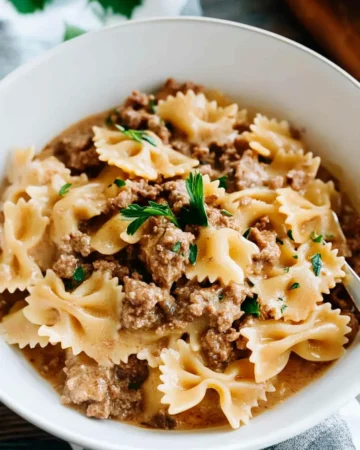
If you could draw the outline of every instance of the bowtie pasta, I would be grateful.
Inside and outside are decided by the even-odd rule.
[[[49,143],[38,155],[33,147],[13,151],[0,199],[0,335],[8,344],[17,345],[43,377],[59,389],[62,404],[73,407],[90,417],[119,420],[151,428],[186,429],[225,425],[236,428],[248,423],[253,414],[258,414],[309,383],[342,356],[357,336],[359,316],[343,286],[345,257],[359,271],[359,218],[324,169],[319,171],[321,160],[311,152],[289,123],[258,114],[251,118],[241,106],[189,82],[181,84],[171,79],[157,93],[149,95],[134,91],[121,106],[79,122]]]

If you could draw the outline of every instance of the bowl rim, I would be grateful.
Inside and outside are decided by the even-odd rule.
[[[160,23],[165,22],[188,22],[192,23],[201,22],[240,28],[255,33],[277,40],[304,52],[317,59],[342,75],[357,88],[360,89],[360,82],[339,66],[325,57],[301,44],[273,32],[249,25],[228,20],[193,16],[183,16],[181,17],[156,17],[132,20],[119,24],[112,25],[80,36],[75,41],[87,39],[94,34],[98,34],[111,32],[114,28],[135,26],[150,22]],[[97,438],[91,438],[72,431],[67,430],[65,426],[47,420],[46,415],[35,414],[28,408],[22,406],[21,402],[13,403],[11,396],[2,390],[0,385],[0,401],[10,409],[29,422],[45,431],[66,441],[93,449],[114,450],[144,450],[144,447],[137,447],[125,445],[121,443],[113,444]],[[318,407],[316,413],[309,416],[304,413],[304,417],[285,429],[279,427],[268,439],[264,445],[270,446],[294,437],[316,425],[357,395],[360,391],[360,380],[356,383],[342,387],[341,393],[329,398],[329,402]],[[60,44],[21,66],[0,80],[0,94],[6,90],[9,85],[52,57],[66,50],[69,45],[74,46],[74,39]],[[264,444],[263,437],[259,436],[247,449],[256,450],[263,448]],[[236,450],[236,443],[225,446],[224,450]],[[174,435],[189,433],[185,430],[178,432],[174,431]],[[187,447],[187,450],[199,450],[199,448]],[[195,430],[201,433],[203,430]]]

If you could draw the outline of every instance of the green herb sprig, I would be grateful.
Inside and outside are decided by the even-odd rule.
[[[190,224],[204,226],[208,226],[208,219],[205,208],[204,197],[204,192],[203,179],[201,174],[199,172],[195,173],[190,173],[189,177],[185,180],[186,186],[187,191],[190,198],[190,203],[189,208],[183,207],[180,213],[180,219],[183,224]]]
[[[67,183],[65,184],[60,188],[59,193],[60,196],[63,196],[69,192],[69,188],[73,185],[71,183]]]
[[[220,177],[215,180],[214,181],[218,180],[219,182],[219,188],[224,188],[226,191],[227,187],[227,184],[228,176],[224,176]]]
[[[322,241],[322,237],[324,237],[320,234],[321,235],[315,235],[317,234],[313,231],[310,236],[311,240],[316,243],[321,243]]]
[[[315,275],[315,276],[319,276],[321,271],[322,265],[322,257],[320,253],[315,253],[311,258],[311,260],[313,271]]]
[[[81,266],[80,266],[76,268],[74,272],[73,277],[72,277],[75,282],[81,283],[85,278],[86,274],[84,268]]]
[[[126,219],[136,219],[131,222],[127,228],[127,233],[132,236],[150,217],[157,216],[161,216],[165,217],[173,223],[179,228],[179,224],[175,216],[171,210],[168,204],[159,204],[149,200],[149,206],[141,206],[137,204],[132,204],[125,208],[120,211],[122,216]]]
[[[139,143],[143,143],[143,141],[147,142],[156,148],[156,144],[153,138],[144,130],[137,130],[129,129],[117,124],[113,125],[126,136],[135,141]]]
[[[241,310],[246,314],[250,314],[255,316],[258,317],[260,316],[260,306],[257,300],[259,295],[255,294],[253,295],[255,296],[251,297],[247,296],[241,305]]]
[[[189,261],[193,266],[196,262],[198,253],[198,248],[196,244],[190,244],[189,253]]]

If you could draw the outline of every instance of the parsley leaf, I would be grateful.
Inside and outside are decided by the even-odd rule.
[[[247,277],[247,281],[250,287],[253,287],[254,285],[254,283],[248,278]]]
[[[320,253],[315,253],[311,258],[312,267],[315,275],[318,276],[319,276],[321,271],[322,265],[322,258]]]
[[[294,241],[293,234],[292,235],[292,230],[288,230],[287,232],[287,236],[293,241]]]
[[[280,310],[282,314],[283,314],[286,309],[288,306],[284,304],[284,305],[281,306]]]
[[[219,188],[224,188],[226,191],[227,187],[227,182],[228,176],[224,176],[220,177],[215,180],[214,181],[218,180],[219,182]]]
[[[143,224],[152,216],[161,216],[165,217],[173,223],[179,228],[179,223],[171,210],[168,204],[159,204],[149,200],[149,206],[141,206],[137,204],[132,204],[125,208],[120,211],[123,217],[127,219],[136,219],[131,222],[127,228],[127,233],[132,236],[138,229]]]
[[[221,214],[225,216],[231,217],[234,215],[228,211],[223,209],[222,211],[221,209]]]
[[[172,249],[173,252],[178,253],[179,253],[180,249],[181,249],[182,243],[179,241],[177,241],[174,245]]]
[[[224,296],[222,293],[218,295],[218,298],[220,302],[223,300]]]
[[[285,267],[284,269],[285,273],[289,273],[289,269],[291,269],[289,267]]]
[[[65,30],[64,34],[63,39],[64,42],[72,39],[82,35],[86,33],[87,31],[81,28],[71,24],[65,23]]]
[[[114,184],[120,188],[125,186],[126,184],[126,182],[122,180],[117,178],[117,179],[114,180]]]
[[[196,262],[198,251],[197,245],[195,244],[190,244],[189,253],[189,260],[192,265],[194,265]]]
[[[280,238],[276,237],[276,242],[280,244],[281,245],[285,244],[284,243]]]
[[[156,108],[155,110],[156,104],[156,103],[155,99],[150,99],[149,104],[150,112],[151,110],[152,114],[156,114]]]
[[[322,236],[321,234],[317,236],[316,237],[316,233],[313,231],[310,236],[310,237],[313,242],[320,243],[322,240]]]
[[[251,231],[251,228],[249,228],[244,232],[243,237],[247,239],[248,239]]]
[[[295,259],[298,259],[298,255],[294,254],[292,257]]]
[[[116,124],[114,126],[126,136],[133,140],[137,141],[135,142],[143,143],[143,141],[147,142],[156,148],[156,144],[153,138],[148,134],[146,130],[136,130],[128,129],[120,125]]]
[[[287,289],[292,290],[299,288],[300,286],[301,285],[297,282],[294,283]]]
[[[79,268],[78,266],[74,272],[73,276],[73,280],[77,282],[82,282],[84,279],[86,275],[84,268],[81,265]]]
[[[125,16],[129,19],[132,17],[133,11],[136,7],[142,4],[142,0],[89,0],[92,1],[96,1],[106,10],[111,10],[115,14],[119,14]]]
[[[254,315],[257,317],[261,316],[260,315],[260,311],[259,304],[257,300],[258,296],[257,294],[253,294],[255,295],[252,297],[247,296],[241,305],[241,310],[246,314],[250,314]]]
[[[26,14],[34,13],[38,10],[43,10],[46,4],[51,2],[50,1],[52,0],[10,0],[10,1],[19,13]]]
[[[69,188],[73,185],[71,183],[67,183],[65,184],[61,187],[59,191],[59,195],[62,196],[68,193],[69,192]]]
[[[204,197],[203,177],[198,171],[197,173],[190,173],[189,177],[185,179],[186,188],[190,198],[190,203],[189,208],[183,207],[180,214],[181,222],[184,224],[191,224],[203,226],[208,226],[208,220],[205,208]]]

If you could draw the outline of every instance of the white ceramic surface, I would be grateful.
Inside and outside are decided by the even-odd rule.
[[[181,18],[133,22],[87,35],[64,44],[34,62],[19,69],[0,83],[0,173],[4,174],[6,158],[12,147],[33,144],[39,149],[52,137],[69,125],[85,116],[119,104],[132,89],[151,90],[170,75],[181,80],[189,79],[224,91],[247,105],[289,119],[296,125],[306,129],[306,140],[314,151],[337,167],[337,171],[345,179],[353,197],[359,194],[360,91],[358,83],[338,67],[316,54],[294,43],[270,33],[234,23],[208,19]],[[188,432],[169,432],[141,429],[115,422],[90,420],[60,405],[58,395],[31,368],[14,349],[0,341],[0,400],[31,422],[66,440],[100,450],[131,449],[188,449],[245,450],[259,449],[291,437],[314,425],[360,392],[360,339],[324,377],[281,405],[251,421],[249,425],[236,431],[226,429]]]

